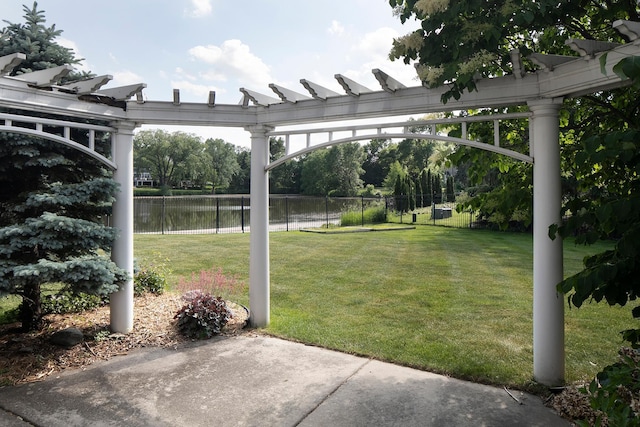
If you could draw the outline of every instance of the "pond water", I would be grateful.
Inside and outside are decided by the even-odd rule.
[[[134,197],[134,233],[233,233],[249,231],[251,212],[250,199],[248,195],[235,195],[231,196],[178,196],[156,197]],[[271,231],[285,231],[311,227],[317,227],[328,224],[339,224],[341,213],[349,211],[357,211],[367,207],[374,203],[384,203],[384,200],[359,198],[336,198],[289,196],[271,196],[269,209],[270,227]]]

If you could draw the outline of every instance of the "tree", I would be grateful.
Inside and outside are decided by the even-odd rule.
[[[364,152],[360,144],[354,142],[337,145],[330,148],[327,159],[330,173],[330,195],[339,196],[356,196],[363,187],[363,181],[359,178],[363,171],[362,166],[365,156]]]
[[[228,188],[230,192],[237,193],[250,193],[250,173],[251,153],[248,149],[240,147],[236,147],[236,158],[239,168],[238,172],[233,175]]]
[[[426,86],[433,87],[447,85],[451,89],[442,96],[445,102],[452,97],[458,99],[463,91],[475,91],[477,78],[503,75],[512,72],[511,51],[516,48],[526,57],[532,51],[561,54],[570,52],[563,42],[572,37],[601,40],[621,37],[611,28],[611,23],[616,19],[640,20],[638,9],[634,1],[605,2],[582,0],[498,1],[454,1],[390,0],[389,2],[403,23],[412,16],[421,22],[421,28],[405,36],[395,39],[390,54],[391,59],[402,59],[407,63],[415,59],[420,63],[417,67],[419,76]],[[525,58],[524,65],[526,70],[533,70],[535,66]]]
[[[300,184],[301,162],[297,160],[290,160],[271,170],[269,175],[270,181],[270,192],[277,194],[296,194],[300,192]],[[270,160],[275,161],[285,155],[285,145],[282,138],[270,138]]]
[[[389,140],[383,139],[373,139],[362,147],[365,153],[365,159],[362,166],[364,172],[362,176],[363,183],[374,185],[375,187],[379,187],[383,186],[383,182],[389,171],[388,152]]]
[[[326,158],[328,153],[328,149],[321,149],[312,152],[301,159],[302,164],[301,177],[301,193],[307,195],[328,195],[330,188],[329,190],[327,179],[327,166]]]
[[[202,181],[206,178],[202,175],[203,145],[199,137],[195,135],[182,132],[171,133],[157,128],[156,130],[144,130],[137,133],[134,138],[134,167],[138,170],[146,170],[150,171],[154,179],[157,179],[161,187],[177,186],[180,180],[184,178]]]
[[[384,181],[384,186],[389,189],[395,188],[398,177],[404,177],[407,173],[406,169],[401,165],[399,161],[395,160],[390,166],[389,171]]]
[[[442,177],[438,174],[432,174],[432,182],[431,186],[433,195],[432,202],[435,204],[439,204],[443,202],[442,183]]]
[[[430,207],[432,203],[432,183],[431,174],[429,170],[425,168],[420,173],[419,180],[420,178],[421,187],[423,196],[422,201],[422,207]]]
[[[9,133],[0,133],[0,297],[9,294],[21,296],[20,317],[23,329],[28,330],[42,327],[41,294],[43,284],[62,281],[65,291],[107,294],[118,290],[118,285],[126,279],[126,272],[118,268],[107,256],[117,232],[103,225],[104,216],[109,213],[117,186],[106,169],[94,159],[70,148],[51,141]],[[10,24],[0,32],[0,55],[16,52],[26,53],[27,57],[20,72],[34,71],[68,63],[78,63],[71,50],[57,46],[55,39],[61,32],[45,25],[44,11],[39,11],[35,2],[32,9],[24,7],[26,24]]]
[[[331,147],[327,149],[314,151],[302,160],[301,171],[301,190],[303,194],[314,195],[355,196],[363,186],[360,176],[365,155],[361,146],[356,143],[347,143]]]
[[[208,156],[210,160],[209,169],[209,177],[212,183],[212,193],[215,194],[218,189],[223,189],[228,187],[234,175],[240,172],[240,167],[237,161],[235,146],[221,139],[207,139],[205,142],[205,152]]]
[[[35,0],[31,9],[23,5],[25,23],[12,23],[5,21],[8,25],[0,31],[0,56],[16,53],[25,53],[26,59],[12,71],[11,76],[45,69],[67,64],[71,65],[80,63],[82,59],[75,58],[73,51],[56,43],[55,39],[62,34],[62,30],[57,30],[54,25],[46,27],[45,11],[39,9]],[[73,72],[66,79],[70,81],[76,80],[80,77],[88,74]]]
[[[455,197],[454,184],[453,177],[447,174],[446,179],[446,201],[449,202],[455,202]]]

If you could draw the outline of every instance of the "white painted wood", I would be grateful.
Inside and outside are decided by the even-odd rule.
[[[380,84],[383,90],[387,92],[392,93],[399,89],[406,88],[406,86],[379,69],[373,69],[372,72]]]
[[[575,51],[579,53],[583,57],[588,57],[593,58],[598,53],[605,52],[621,45],[617,43],[599,41],[595,40],[573,39],[565,40],[565,44]]]
[[[253,102],[257,106],[268,106],[272,104],[279,104],[284,102],[279,99],[253,91],[248,89],[240,88],[240,90],[244,95],[243,106],[247,107],[249,101]]]
[[[7,55],[0,57],[0,75],[8,74],[12,72],[18,65],[26,59],[26,55],[22,53],[12,53],[14,54]]]
[[[72,71],[73,67],[69,65],[62,65],[57,67],[26,73],[11,77],[14,79],[23,81],[35,86],[45,86],[50,85],[58,81]]]
[[[558,292],[556,286],[563,278],[563,265],[562,240],[558,235],[553,241],[549,236],[549,227],[554,224],[560,224],[561,198],[561,180],[559,134],[559,110],[562,104],[562,99],[550,100],[546,99],[527,103],[533,114],[531,119],[534,142],[533,201],[534,217],[533,246],[534,253],[533,268],[533,338],[534,380],[549,386],[564,385],[565,358],[564,347],[564,296]]]
[[[340,74],[337,74],[334,76],[340,84],[348,95],[353,96],[358,96],[364,93],[368,93],[372,91],[366,87]]]
[[[147,85],[143,83],[128,85],[119,87],[102,89],[96,92],[97,94],[110,97],[116,100],[127,100],[137,93],[141,92]]]
[[[324,87],[314,83],[305,79],[301,79],[300,82],[309,92],[313,98],[317,99],[324,100],[330,97],[342,96],[336,92]]]
[[[546,71],[554,71],[555,66],[576,60],[576,56],[554,55],[550,55],[544,54],[534,53],[528,56],[528,57],[532,62],[540,67]]]
[[[623,20],[617,20],[613,22],[612,27],[622,34],[626,36],[630,41],[637,41],[640,37],[640,22],[631,21]]]
[[[312,99],[310,97],[306,96],[294,91],[275,84],[269,84],[269,87],[279,96],[282,101],[291,103],[295,103],[299,101]]]
[[[112,332],[121,333],[128,333],[132,331],[134,318],[133,269],[134,250],[133,239],[133,220],[134,216],[133,205],[133,131],[137,125],[129,122],[119,122],[114,136],[114,159],[119,168],[114,172],[114,180],[120,184],[120,191],[116,196],[116,200],[113,205],[113,227],[119,230],[119,236],[113,244],[111,256],[116,265],[129,273],[129,278],[121,287],[119,291],[110,295],[110,324]]]
[[[270,321],[270,266],[269,243],[269,190],[268,173],[265,169],[269,161],[269,140],[267,134],[271,129],[266,126],[251,126],[246,128],[251,134],[251,194],[250,198],[251,208],[250,253],[249,289],[250,322],[253,327],[266,327]]]
[[[62,86],[62,88],[67,88],[72,91],[78,94],[87,94],[92,93],[98,90],[114,78],[110,75],[103,75],[86,80],[79,81],[67,84]]]

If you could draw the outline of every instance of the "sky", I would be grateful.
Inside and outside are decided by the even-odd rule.
[[[173,89],[179,89],[181,102],[207,102],[208,91],[216,91],[216,104],[236,104],[242,99],[241,87],[271,96],[278,97],[267,85],[274,83],[303,94],[309,94],[298,81],[306,79],[340,93],[345,93],[333,76],[342,74],[373,90],[381,90],[371,70],[377,67],[407,86],[419,86],[414,66],[387,59],[393,38],[409,33],[420,25],[414,21],[403,24],[394,16],[387,0],[73,0],[38,0],[38,10],[45,10],[46,26],[55,24],[57,29],[63,30],[59,43],[74,50],[76,57],[85,58],[80,67],[97,75],[110,74],[114,78],[105,88],[145,82],[144,99],[152,101],[173,101]],[[219,138],[238,146],[249,147],[249,133],[240,129],[163,127],[170,131],[179,130],[197,134],[203,138]],[[32,0],[0,0],[1,25],[24,22],[23,4],[32,7]]]

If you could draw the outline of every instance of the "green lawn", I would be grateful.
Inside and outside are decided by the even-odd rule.
[[[271,233],[271,324],[266,330],[273,335],[478,381],[525,387],[532,377],[532,240],[531,235],[420,226],[415,230],[327,235],[295,232]],[[591,304],[578,309],[566,309],[567,378],[569,382],[587,380],[604,366],[613,362],[618,348],[623,344],[617,332],[633,326],[629,309],[612,308],[602,304]],[[156,252],[170,259],[175,277],[215,266],[248,281],[249,234],[187,236],[136,235],[136,255],[142,258]],[[565,273],[579,272],[583,255],[605,247],[584,248],[565,241]]]
[[[531,235],[423,226],[412,230],[335,234],[288,232],[271,233],[271,324],[265,331],[276,336],[469,379],[526,388],[532,376],[532,239]],[[168,259],[172,272],[169,282],[176,283],[179,276],[215,267],[248,282],[249,234],[225,234],[221,235],[135,235],[135,252],[138,259]],[[591,304],[578,309],[566,309],[566,352],[567,380],[571,382],[588,380],[604,366],[613,362],[618,349],[623,343],[618,332],[634,326],[629,309],[612,308],[602,304]],[[584,248],[565,241],[565,271],[567,275],[579,271],[585,254],[601,250],[606,246]],[[247,304],[246,294],[239,302]]]

